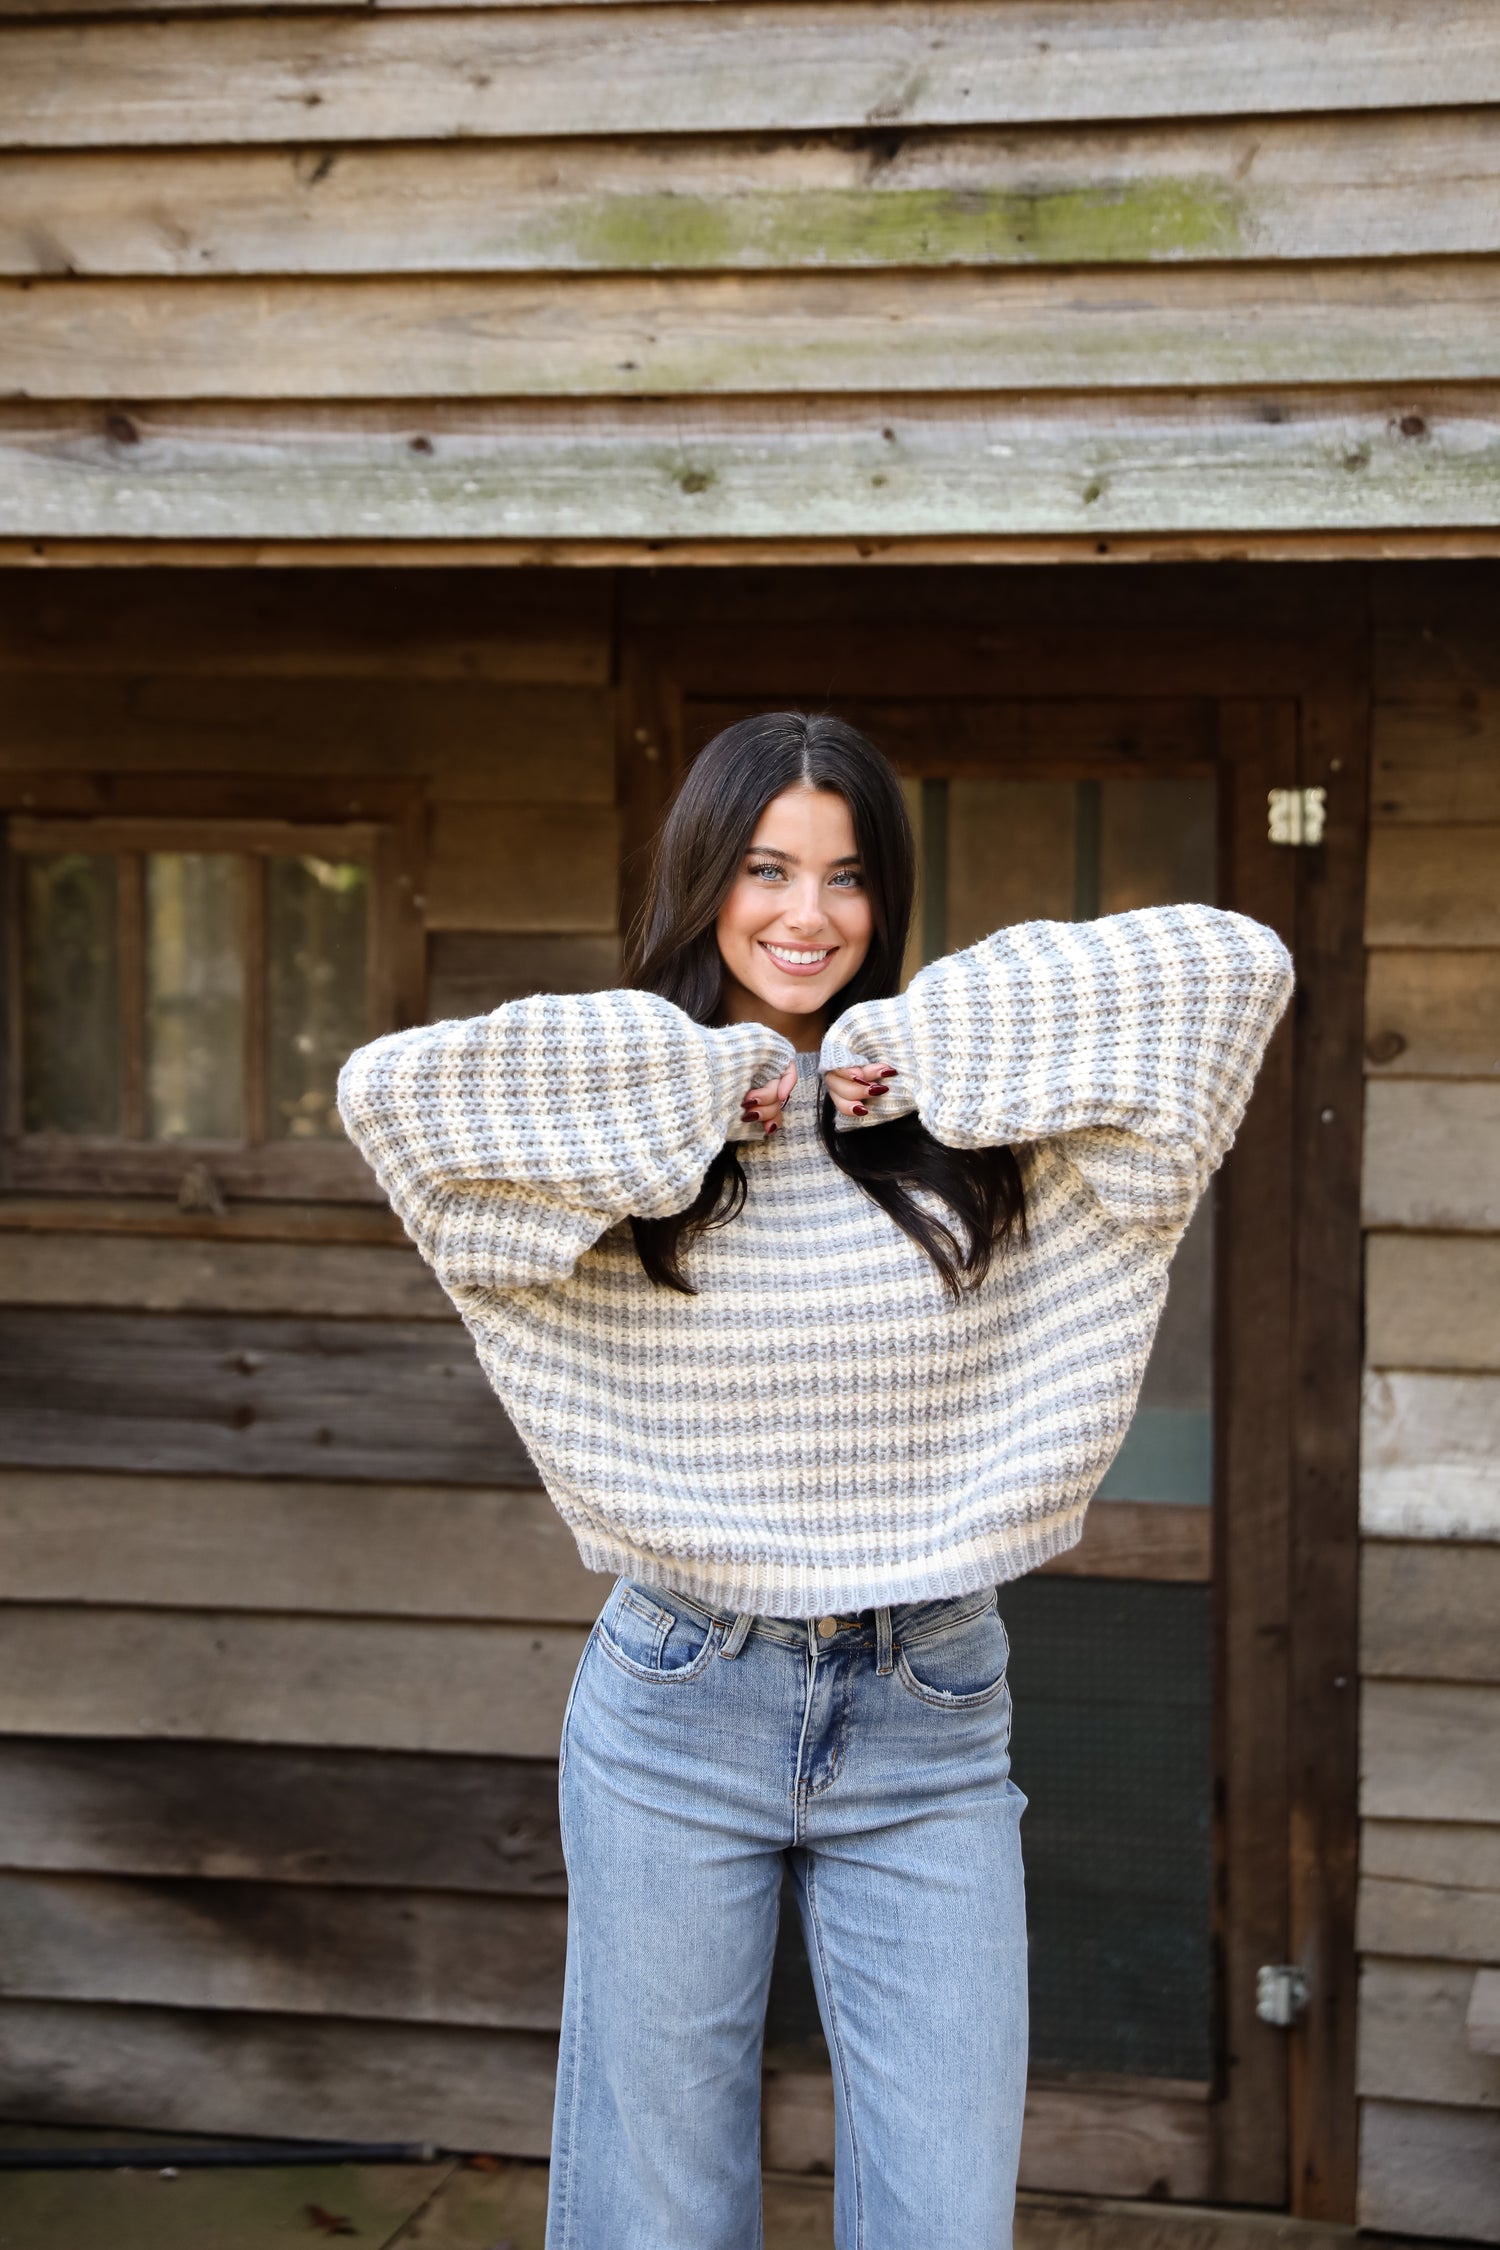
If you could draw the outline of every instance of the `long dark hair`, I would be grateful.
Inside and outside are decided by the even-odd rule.
[[[767,803],[789,788],[805,785],[838,794],[849,807],[873,923],[866,959],[838,996],[841,1008],[898,991],[915,886],[915,843],[899,780],[886,758],[853,726],[834,716],[775,711],[739,721],[715,735],[690,768],[661,829],[642,915],[631,937],[625,982],[669,999],[700,1024],[715,1024],[721,1012],[723,966],[715,926]],[[936,1140],[913,1112],[854,1131],[837,1132],[832,1099],[822,1095],[819,1130],[829,1155],[927,1253],[954,1298],[986,1276],[996,1248],[1013,1229],[1025,1235],[1024,1189],[1018,1160],[1010,1148],[954,1149]],[[630,1222],[644,1271],[658,1285],[693,1294],[679,1260],[699,1233],[730,1222],[744,1206],[748,1183],[732,1141],[713,1159],[694,1202],[679,1214]],[[950,1224],[915,1199],[915,1189],[930,1190],[948,1209]]]

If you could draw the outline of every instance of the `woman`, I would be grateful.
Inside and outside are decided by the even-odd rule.
[[[791,1866],[832,2062],[838,2130],[835,2223],[840,2250],[999,2250],[1010,2242],[1026,2065],[1026,1931],[999,1585],[1077,1542],[1086,1504],[1129,1424],[1177,1241],[1235,1130],[1292,979],[1280,940],[1254,921],[1199,905],[1015,927],[925,969],[896,996],[913,893],[913,843],[895,772],[839,719],[778,712],[726,728],[696,760],[664,828],[641,937],[624,990],[514,1001],[488,1016],[393,1034],[353,1056],[339,1086],[344,1122],[456,1305],[587,1566],[620,1574],[581,1659],[562,1727],[561,1815],[571,1894],[548,2250],[753,2250],[759,2243],[759,2057],[783,1866]]]

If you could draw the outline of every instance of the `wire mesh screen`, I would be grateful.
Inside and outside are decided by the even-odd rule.
[[[1208,1587],[1036,1576],[1001,1589],[1001,1605],[1012,1647],[1013,1774],[1030,1801],[1022,1826],[1029,1903],[1033,2071],[1086,2071],[1204,2080],[1211,2071],[1211,1690]]]

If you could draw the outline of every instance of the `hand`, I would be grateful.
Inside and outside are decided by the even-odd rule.
[[[743,1098],[742,1117],[749,1122],[759,1122],[764,1128],[767,1139],[778,1129],[782,1111],[797,1082],[797,1070],[794,1062],[778,1079],[758,1088],[751,1089]]]
[[[893,1067],[876,1065],[849,1065],[824,1073],[824,1084],[838,1112],[849,1117],[862,1117],[871,1114],[871,1109],[898,1075]]]

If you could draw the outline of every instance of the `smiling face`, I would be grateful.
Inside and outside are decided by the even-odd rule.
[[[717,916],[716,936],[724,967],[724,1012],[727,1021],[756,1021],[782,1033],[803,1049],[817,1044],[831,1015],[832,998],[853,978],[868,952],[872,931],[870,900],[863,881],[850,810],[841,795],[801,785],[776,796],[763,810],[737,877]]]

